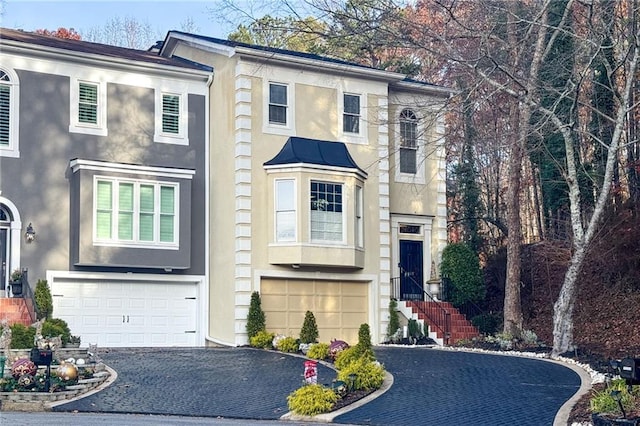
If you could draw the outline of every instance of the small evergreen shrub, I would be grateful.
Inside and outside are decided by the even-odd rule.
[[[397,333],[400,328],[400,324],[399,315],[397,309],[397,300],[391,299],[389,303],[389,322],[387,328],[387,337],[389,341],[393,341],[394,337]]]
[[[471,319],[471,323],[477,328],[481,334],[486,335],[492,335],[500,331],[502,328],[503,315],[500,313],[491,312],[489,313],[481,314],[476,316]]]
[[[360,355],[355,346],[343,350],[338,354],[334,362],[334,366],[339,370],[343,369],[348,365],[360,358]]]
[[[53,313],[53,309],[52,296],[47,281],[41,279],[37,281],[37,283],[34,292],[34,298],[36,314],[38,320],[45,318],[46,319],[50,319]]]
[[[338,395],[330,389],[318,384],[310,384],[302,387],[290,394],[287,398],[289,410],[297,414],[311,416],[331,411],[338,399]]]
[[[471,248],[464,243],[453,243],[447,245],[442,253],[441,274],[451,285],[449,289],[450,293],[448,299],[454,306],[458,307],[468,302],[478,302],[484,300],[486,293],[486,289],[478,256]]]
[[[337,379],[346,383],[350,383],[350,375],[355,375],[355,379],[353,384],[353,388],[358,390],[361,389],[368,390],[380,388],[384,380],[385,372],[381,364],[363,357],[351,362],[338,372]]]
[[[419,321],[413,319],[409,319],[408,322],[408,336],[413,338],[415,339],[419,339],[423,337],[424,335],[422,324],[418,322]]]
[[[306,311],[305,317],[303,323],[300,334],[300,343],[316,343],[319,335],[318,329],[314,315],[311,311]]]
[[[365,323],[360,325],[358,336],[358,342],[355,347],[356,352],[359,357],[367,356],[374,361],[375,357],[373,353],[370,332],[370,328],[368,324]]]
[[[250,339],[250,346],[258,348],[269,349],[273,348],[272,344],[274,336],[274,333],[270,333],[264,330],[257,332],[257,334]]]
[[[248,336],[250,340],[255,336],[261,331],[266,331],[266,317],[264,312],[261,307],[261,301],[259,293],[257,291],[252,293],[248,315],[246,328]]]
[[[307,353],[307,357],[312,359],[323,360],[329,358],[329,345],[325,343],[316,343],[312,344]]]
[[[11,349],[27,349],[34,347],[35,332],[37,331],[32,327],[28,327],[18,323],[11,325],[12,338],[11,343]]]
[[[293,353],[298,352],[299,344],[297,340],[293,337],[286,337],[279,340],[277,344],[276,349],[282,352]]]
[[[52,318],[47,320],[43,323],[42,332],[42,337],[47,338],[61,336],[62,343],[65,344],[70,341],[71,333],[68,325],[66,321],[58,318]]]

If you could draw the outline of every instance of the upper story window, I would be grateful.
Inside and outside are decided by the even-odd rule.
[[[297,228],[296,217],[296,199],[295,195],[296,191],[294,179],[279,179],[275,181],[275,208],[276,212],[275,219],[275,241],[280,242],[291,242],[296,241]]]
[[[155,131],[154,142],[184,145],[189,145],[187,127],[188,129],[188,106],[186,100],[186,96],[182,94],[165,92],[156,89],[155,108]]]
[[[90,134],[94,135],[107,136],[107,125],[106,84],[98,82],[75,79],[72,83],[72,87],[70,95],[70,107],[71,115],[70,132]]]
[[[315,181],[311,181],[310,194],[311,226],[310,225],[311,241],[338,242],[344,242],[343,189],[343,184]]]
[[[352,94],[344,94],[343,97],[344,110],[343,115],[343,131],[347,133],[360,134],[360,121],[361,115],[360,96]]]
[[[16,74],[0,69],[0,156],[15,157],[19,156],[18,147],[18,92],[19,88]]]
[[[410,109],[405,109],[401,111],[399,119],[400,129],[400,172],[414,174],[417,172],[417,150],[418,146],[417,141],[417,124],[418,122],[416,114]]]
[[[288,93],[287,86],[282,84],[270,83],[269,86],[269,123],[280,125],[287,125],[288,105]]]
[[[165,246],[178,244],[178,185],[173,183],[166,183],[97,177],[95,181],[94,224],[94,231],[95,241],[99,243],[112,243],[118,245],[152,245]]]

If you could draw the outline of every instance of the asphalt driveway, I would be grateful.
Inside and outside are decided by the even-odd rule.
[[[561,365],[535,359],[419,348],[384,348],[375,348],[378,359],[394,377],[394,383],[390,390],[375,400],[335,419],[336,423],[382,425],[551,425],[558,410],[580,387],[580,378],[577,373]],[[153,414],[254,419],[277,419],[287,411],[287,395],[300,386],[303,378],[303,359],[279,353],[245,348],[155,349],[115,349],[101,355],[105,363],[118,372],[118,379],[108,388],[91,396],[55,407],[53,411],[64,411]],[[330,383],[336,372],[319,364],[319,383]]]

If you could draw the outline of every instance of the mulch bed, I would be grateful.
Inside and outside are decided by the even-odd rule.
[[[343,397],[338,400],[331,411],[335,411],[340,409],[353,403],[361,399],[374,392],[376,390],[356,390],[351,392],[350,392]]]

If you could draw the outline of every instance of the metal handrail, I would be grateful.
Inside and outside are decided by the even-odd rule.
[[[430,321],[430,324],[439,329],[443,336],[444,344],[448,344],[451,336],[451,313],[442,307],[440,303],[436,300],[427,292],[424,289],[412,276],[406,276],[410,281],[411,287],[422,292],[424,297],[419,301],[432,301],[438,310],[439,315],[442,320],[441,323],[443,324],[444,328],[439,325],[436,319],[418,305],[416,305],[417,309]],[[397,300],[402,300],[400,288],[400,277],[391,278],[392,284],[392,293],[391,298]]]

